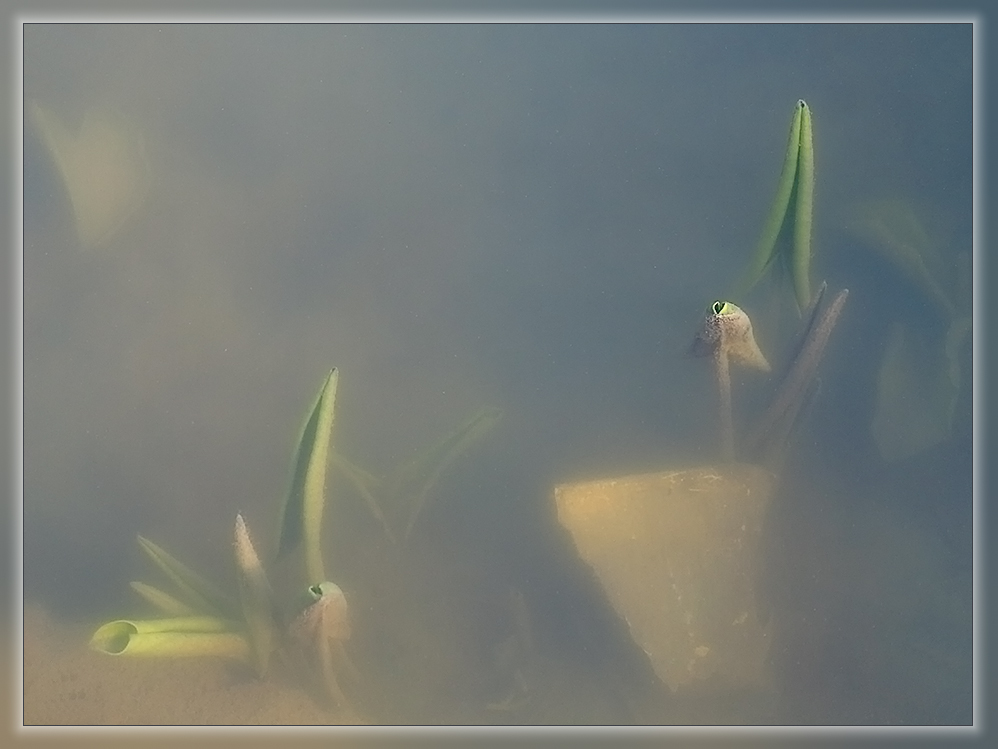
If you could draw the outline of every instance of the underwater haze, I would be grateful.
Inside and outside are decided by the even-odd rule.
[[[85,633],[58,646],[83,651],[96,624],[141,610],[128,582],[151,576],[135,535],[149,537],[217,581],[232,580],[232,522],[242,512],[267,560],[275,554],[277,521],[302,420],[330,368],[339,370],[334,437],[336,451],[375,476],[407,463],[483,407],[498,409],[501,419],[447,467],[412,531],[414,595],[364,629],[379,524],[341,477],[330,479],[325,531],[328,574],[355,600],[359,713],[377,723],[617,723],[721,720],[815,724],[969,724],[972,720],[972,420],[971,313],[973,44],[970,24],[195,24],[37,24],[24,28],[24,597],[55,622]],[[778,696],[762,712],[707,689],[701,706],[656,712],[663,690],[554,515],[556,484],[717,462],[717,396],[709,362],[686,354],[709,303],[726,297],[749,262],[773,196],[797,99],[806,99],[813,119],[815,172],[812,282],[850,290],[767,518],[760,582],[776,625],[770,656]],[[774,283],[734,300],[753,317],[759,343],[778,372],[795,315]],[[736,427],[749,421],[775,377],[733,368]],[[512,671],[501,655],[523,601],[531,616],[529,666]],[[86,708],[34,707],[38,722],[87,722]],[[181,703],[160,722],[194,721]],[[155,684],[160,661],[140,664]],[[41,666],[26,662],[26,685]]]

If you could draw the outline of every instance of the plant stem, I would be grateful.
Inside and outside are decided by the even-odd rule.
[[[794,420],[807,388],[813,379],[831,333],[836,324],[848,295],[848,290],[841,290],[813,327],[772,403],[745,441],[750,451],[756,452],[766,447],[764,444],[781,421]],[[786,423],[783,433],[789,433],[789,425]]]
[[[722,334],[722,339],[714,350],[713,356],[716,380],[718,386],[721,447],[722,459],[727,462],[733,461],[735,456],[734,445],[734,434],[731,395],[731,386],[728,357]]]

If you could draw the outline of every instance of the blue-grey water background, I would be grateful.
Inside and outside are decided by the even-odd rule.
[[[621,722],[631,718],[619,693],[644,689],[642,666],[616,669],[616,658],[632,658],[555,527],[550,490],[559,482],[684,466],[716,459],[714,388],[705,364],[683,355],[707,303],[727,291],[749,258],[774,190],[794,103],[804,97],[813,112],[817,166],[813,277],[852,292],[768,529],[766,586],[783,628],[773,650],[784,721],[815,723],[968,723],[971,718],[972,411],[969,344],[962,356],[964,378],[951,439],[906,461],[884,462],[870,437],[878,367],[893,320],[930,325],[930,307],[896,269],[845,229],[862,201],[899,198],[916,205],[953,266],[972,240],[972,38],[966,24],[276,25],[43,25],[25,31],[24,95],[75,128],[88,110],[114,111],[140,132],[150,167],[149,193],[121,231],[101,247],[81,247],[66,190],[39,133],[25,123],[24,594],[69,621],[97,621],[126,613],[135,602],[127,584],[149,570],[134,544],[139,532],[220,577],[230,573],[231,519],[242,510],[267,550],[300,421],[329,366],[340,368],[335,440],[342,452],[376,474],[407,460],[483,405],[502,409],[502,422],[448,473],[421,523],[440,562],[461,573],[470,651],[493,646],[492,602],[514,585],[530,604],[540,649],[562,670],[547,680],[532,721]],[[484,658],[454,671],[409,712],[385,714],[408,723],[495,719],[480,706],[495,698]],[[329,522],[373,523],[362,509],[331,505]],[[745,409],[759,383],[746,374],[735,383]],[[333,548],[330,567],[363,579]]]

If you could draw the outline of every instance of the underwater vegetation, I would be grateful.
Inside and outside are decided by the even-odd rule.
[[[740,297],[753,288],[770,269],[790,276],[798,311],[803,312],[811,306],[810,270],[811,260],[811,239],[815,180],[814,153],[811,110],[802,98],[795,105],[786,152],[775,195],[756,246],[753,257],[739,282],[731,293],[732,297]],[[787,225],[792,225],[792,243],[777,242]]]
[[[927,228],[924,214],[903,198],[891,197],[865,200],[853,208],[844,225],[847,232],[880,255],[935,318],[934,325],[897,311],[897,319],[892,322],[878,371],[875,406],[869,427],[881,457],[890,463],[915,455],[950,438],[955,411],[965,376],[961,358],[972,329],[971,260],[968,252],[957,253],[955,266],[943,253],[946,242]],[[821,331],[813,316],[814,298],[810,282],[815,175],[812,114],[804,99],[795,105],[785,155],[774,198],[749,263],[730,295],[737,300],[754,288],[768,272],[774,273],[777,288],[789,278],[798,314],[810,319],[804,330]],[[728,427],[722,415],[723,453],[730,455]],[[828,309],[839,309],[837,294]],[[726,401],[723,384],[719,384],[722,404]],[[802,342],[797,349],[798,355],[808,348]],[[696,355],[708,355],[700,344]],[[834,325],[835,315],[827,319]]]
[[[780,593],[786,597],[774,611],[763,596],[766,611],[773,611],[773,663],[781,681],[781,703],[811,721],[829,713],[815,696],[839,680],[838,697],[861,721],[917,723],[937,714],[968,714],[971,676],[970,568],[954,573],[956,556],[936,528],[920,531],[910,518],[886,508],[895,472],[885,468],[885,482],[874,489],[849,488],[863,498],[846,503],[821,497],[822,487],[802,472],[784,472],[781,503],[766,521],[778,524],[807,504],[815,516],[794,518],[781,533],[781,545],[802,535],[801,548],[780,567],[810,566]],[[848,298],[848,289],[831,294],[824,282],[812,293],[808,278],[813,258],[809,238],[814,185],[813,137],[810,111],[802,101],[797,105],[777,191],[751,260],[731,295],[735,302],[719,299],[709,305],[689,352],[712,360],[718,390],[721,454],[724,459],[753,461],[779,475],[799,416],[816,393],[818,365]],[[971,258],[968,252],[943,252],[948,245],[931,211],[906,199],[891,197],[863,201],[853,208],[844,226],[849,234],[882,261],[882,269],[897,279],[899,293],[863,302],[881,305],[887,319],[885,342],[873,356],[874,394],[868,428],[883,462],[896,462],[919,454],[953,437],[959,396],[967,384],[967,344],[972,332]],[[731,363],[759,371],[769,370],[741,298],[771,271],[775,276],[769,300],[777,303],[789,276],[800,322],[776,391],[739,440],[731,414]],[[827,522],[838,512],[841,529],[801,532],[801,527]],[[768,569],[763,580],[797,573]],[[963,501],[945,484],[945,502]],[[827,661],[806,663],[827,647]],[[801,697],[801,686],[812,679],[816,688]],[[823,534],[828,534],[828,549],[816,549]],[[879,324],[882,318],[866,317],[859,324]],[[716,475],[725,476],[732,470],[722,466]]]
[[[468,655],[449,639],[453,631],[472,628],[465,591],[451,591],[452,580],[431,565],[440,560],[421,545],[438,484],[451,466],[495,427],[502,415],[494,407],[478,410],[416,457],[378,475],[346,455],[333,438],[339,372],[335,368],[326,375],[304,420],[291,463],[290,486],[279,513],[276,564],[301,551],[302,572],[290,586],[276,586],[259,556],[244,518],[236,513],[232,535],[236,584],[218,586],[145,537],[138,537],[140,548],[170,584],[167,588],[134,581],[130,587],[159,613],[156,618],[115,620],[100,626],[92,636],[91,647],[105,654],[141,657],[222,657],[247,665],[262,679],[273,673],[275,659],[331,705],[349,705],[368,683],[382,692],[374,701],[406,703],[410,713],[391,704],[391,717],[426,714],[424,696],[457,671],[451,663]],[[716,299],[707,307],[689,352],[710,360],[717,389],[721,462],[698,470],[704,481],[689,490],[690,506],[700,511],[722,480],[735,486],[731,507],[745,498],[739,469],[750,467],[761,477],[750,493],[762,508],[771,499],[793,434],[817,386],[818,368],[850,293],[845,289],[830,294],[825,283],[811,287],[814,162],[812,114],[802,99],[795,106],[787,148],[775,196],[749,264],[729,300]],[[871,427],[885,457],[907,455],[945,437],[962,379],[958,356],[970,330],[969,296],[940,278],[932,254],[934,245],[911,208],[895,202],[870,205],[859,214],[855,230],[888,259],[932,306],[945,331],[941,338],[899,319],[891,334],[878,377],[878,408]],[[495,644],[491,670],[503,689],[454,699],[480,702],[481,710],[512,720],[543,713],[529,703],[547,699],[526,597],[511,585],[507,590],[512,632]],[[768,274],[790,280],[798,326],[784,366],[763,354],[742,298]],[[365,554],[354,586],[337,584],[343,569],[328,570],[322,544],[330,508],[326,490],[335,474],[344,497],[356,501],[367,532],[348,527]],[[738,431],[732,412],[732,366],[779,374],[771,398],[752,423]],[[948,666],[947,678],[955,682],[960,669],[945,662],[949,651],[932,649],[931,637],[925,636],[926,660]],[[662,536],[641,517],[634,527],[648,534],[656,556],[664,557]],[[718,586],[692,565],[688,592],[700,583],[715,599]],[[753,581],[755,551],[735,564],[743,580]],[[649,601],[663,578],[656,570],[639,592],[642,602]],[[904,407],[914,392],[933,406],[912,414]],[[722,503],[717,503],[719,526],[736,516]],[[635,533],[627,533],[612,552],[634,547]],[[738,521],[738,528],[755,544],[755,526]],[[668,508],[665,525],[679,527],[677,512]],[[710,648],[701,644],[693,652],[705,663]],[[765,648],[770,640],[766,622],[759,622]],[[624,515],[620,504],[609,508],[608,518]],[[609,523],[598,519],[591,524],[604,535]],[[739,584],[750,600],[754,595],[750,584]],[[618,610],[628,627],[637,620]],[[659,622],[665,618],[660,609],[648,617]],[[678,471],[675,476],[687,479],[694,471]],[[686,619],[683,638],[692,631]]]
[[[791,272],[798,318],[797,344],[777,380],[771,401],[744,437],[736,430],[732,410],[732,366],[768,373],[774,369],[757,342],[753,323],[743,306],[720,298],[709,304],[688,351],[694,357],[710,358],[718,394],[720,459],[681,468],[561,484],[554,489],[559,522],[569,531],[577,553],[595,573],[606,598],[668,693],[656,718],[667,722],[714,722],[771,722],[776,710],[775,680],[769,665],[772,619],[757,595],[756,573],[762,563],[762,530],[775,495],[781,490],[781,471],[790,438],[805,403],[814,392],[818,366],[848,297],[847,289],[828,296],[823,282],[813,294],[810,279],[814,168],[810,110],[802,100],[797,102],[781,180],[760,240],[740,286],[747,292],[767,273]],[[791,214],[794,240],[789,246],[776,241]]]
[[[325,498],[325,483],[338,375],[334,368],[327,376],[307,420],[296,449],[293,479],[282,514],[282,536],[288,546],[302,539],[308,579],[302,586],[304,601],[295,601],[293,609],[281,611],[241,514],[236,514],[233,540],[237,581],[238,601],[151,541],[139,536],[140,548],[173,584],[173,594],[142,582],[131,583],[133,590],[168,618],[145,620],[116,620],[100,626],[91,638],[91,648],[110,655],[174,657],[191,656],[220,656],[251,664],[259,676],[265,676],[275,650],[290,663],[317,662],[326,694],[335,705],[346,701],[335,675],[334,659],[349,662],[341,643],[350,637],[348,607],[340,587],[325,579],[321,545],[321,523]]]
[[[869,428],[882,459],[892,462],[913,456],[943,442],[951,437],[958,398],[964,385],[965,371],[960,362],[973,328],[970,253],[958,252],[954,268],[942,252],[945,242],[928,230],[925,220],[908,200],[897,198],[867,200],[852,210],[846,224],[847,231],[881,256],[904,281],[911,294],[929,314],[921,315],[908,314],[897,304],[876,379],[876,404]]]
[[[405,544],[427,506],[432,490],[448,467],[474,443],[480,439],[496,425],[501,417],[501,411],[493,407],[485,407],[476,412],[464,422],[414,459],[400,464],[383,476],[376,476],[338,453],[333,454],[333,462],[363,499],[368,509],[381,526],[389,542]]]
[[[251,665],[258,677],[266,677],[275,654],[295,673],[317,686],[330,704],[343,707],[349,703],[338,676],[345,675],[354,683],[361,678],[345,647],[353,629],[348,601],[340,586],[327,579],[322,543],[328,467],[340,467],[366,498],[371,510],[384,525],[386,536],[394,542],[396,536],[382,512],[375,491],[382,498],[409,497],[411,505],[401,537],[406,538],[426,505],[432,488],[447,467],[469,444],[499,419],[496,409],[484,409],[416,460],[398,469],[387,489],[367,473],[334,454],[331,442],[339,371],[332,369],[324,380],[302,428],[293,457],[290,487],[280,513],[278,559],[301,547],[306,578],[293,591],[274,591],[241,514],[236,515],[233,536],[234,558],[237,576],[236,597],[195,571],[149,539],[137,537],[142,550],[172,585],[170,592],[143,582],[131,582],[131,588],[163,617],[107,621],[94,632],[89,645],[99,652],[114,656],[181,657],[221,657]]]
[[[735,459],[734,431],[731,400],[730,362],[767,372],[772,368],[760,350],[755,340],[750,319],[744,311],[732,303],[718,300],[709,307],[700,330],[696,335],[690,350],[694,356],[712,356],[719,395],[722,457],[728,462]]]
[[[142,134],[135,125],[113,110],[94,108],[88,110],[78,128],[74,130],[59,120],[55,114],[37,102],[31,101],[27,108],[28,119],[37,130],[61,177],[72,207],[78,240],[84,248],[95,248],[106,244],[143,205],[151,182],[151,171]]]
[[[816,387],[817,370],[832,332],[838,320],[849,294],[847,289],[839,290],[827,305],[822,303],[828,286],[823,282],[814,298],[812,308],[801,329],[798,345],[777,391],[768,407],[747,434],[744,445],[747,453],[755,455],[768,464],[777,465],[782,461],[787,443],[797,422],[800,411],[814,394]]]
[[[802,321],[797,337],[797,344],[770,405],[745,438],[741,453],[775,467],[782,461],[786,446],[803,405],[813,394],[818,365],[847,298],[848,290],[840,290],[827,305],[822,305],[827,284],[822,283],[816,294],[812,294],[810,279],[815,171],[811,110],[802,98],[795,105],[787,147],[775,195],[750,262],[733,292],[734,296],[747,294],[769,271],[779,278],[791,277],[795,303]],[[708,308],[689,350],[694,357],[711,357],[718,391],[721,454],[724,461],[733,461],[737,456],[731,397],[730,363],[769,373],[771,367],[755,340],[751,320],[743,309],[730,301],[716,300]],[[792,224],[792,242],[778,242],[788,224]]]

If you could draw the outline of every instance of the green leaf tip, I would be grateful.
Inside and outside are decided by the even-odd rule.
[[[739,296],[751,290],[762,277],[776,255],[776,243],[785,221],[797,175],[801,140],[800,136],[805,105],[802,100],[798,100],[791,123],[784,159],[775,194],[755,248],[753,258],[732,296]]]
[[[802,112],[794,220],[793,247],[791,262],[793,283],[798,309],[802,314],[809,308],[811,298],[810,279],[811,241],[815,175],[814,168],[814,155],[811,113],[806,103],[800,100],[800,108]]]
[[[752,259],[732,293],[736,297],[746,293],[758,283],[776,258],[780,256],[792,279],[795,300],[799,311],[803,314],[809,308],[811,299],[810,278],[812,219],[814,200],[814,154],[811,110],[805,100],[799,98],[795,105],[786,152],[775,196],[763,225]],[[792,221],[790,249],[778,245],[778,239]]]

